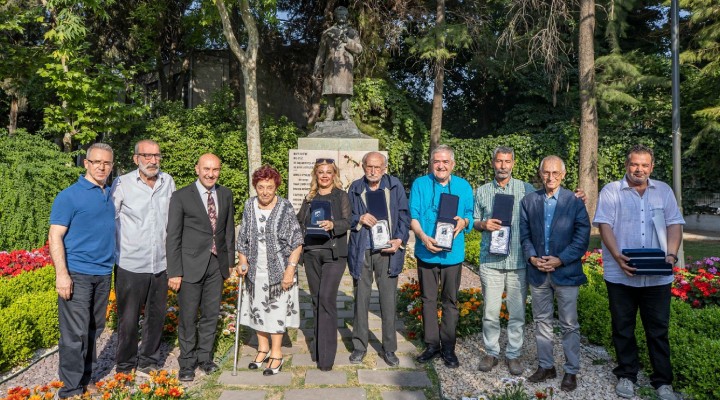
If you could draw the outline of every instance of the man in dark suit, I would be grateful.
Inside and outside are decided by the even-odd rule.
[[[199,159],[195,167],[198,180],[174,193],[170,202],[166,246],[169,287],[178,292],[179,318],[178,336],[181,353],[179,359],[180,369],[179,378],[182,382],[194,380],[196,365],[208,375],[219,368],[213,361],[212,351],[214,342],[222,292],[223,280],[229,278],[229,269],[234,263],[234,212],[232,191],[216,183],[221,170],[221,160],[213,154],[204,154]],[[198,310],[201,317],[196,325]]]
[[[553,297],[557,299],[559,319],[563,334],[562,342],[566,360],[564,367],[565,373],[560,387],[563,391],[572,391],[577,387],[576,376],[579,370],[580,337],[577,310],[578,287],[588,281],[583,272],[581,259],[589,245],[590,221],[584,203],[569,190],[560,187],[566,172],[564,163],[558,156],[550,156],[543,159],[538,172],[545,188],[525,195],[521,203],[520,228],[520,239],[527,265],[527,277],[532,297],[533,318],[536,325],[536,341],[539,365],[537,371],[527,379],[531,382],[540,382],[556,377],[553,354]]]

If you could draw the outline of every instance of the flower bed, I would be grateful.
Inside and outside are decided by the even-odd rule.
[[[24,272],[32,271],[53,264],[49,252],[49,247],[47,244],[40,248],[28,251],[29,250],[0,251],[0,277],[14,277]]]

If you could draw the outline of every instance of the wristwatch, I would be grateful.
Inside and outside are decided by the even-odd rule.
[[[674,263],[677,263],[678,262],[678,258],[677,255],[670,253],[666,255],[666,257],[668,256],[673,257],[674,261]]]

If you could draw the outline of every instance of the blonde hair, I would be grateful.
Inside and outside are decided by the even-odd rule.
[[[313,200],[317,194],[319,189],[317,181],[317,171],[321,166],[326,165],[331,165],[334,173],[333,180],[333,185],[334,187],[342,190],[343,188],[339,175],[339,170],[337,166],[334,162],[328,162],[324,159],[315,163],[312,171],[311,178],[310,190],[306,198],[309,201]]]

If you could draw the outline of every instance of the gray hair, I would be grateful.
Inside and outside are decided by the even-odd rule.
[[[564,161],[559,157],[555,155],[551,155],[542,159],[539,165],[538,169],[538,173],[542,175],[543,166],[545,161],[556,160],[560,162],[562,168],[562,172],[566,172],[566,167]]]
[[[142,139],[135,144],[134,150],[134,154],[137,155],[139,151],[139,146],[144,143],[147,144],[155,145],[159,147],[160,147],[158,143],[156,141],[149,139]]]
[[[86,154],[86,158],[90,156],[91,152],[96,149],[110,152],[114,159],[114,153],[110,145],[109,145],[105,143],[99,143],[99,142],[91,145],[87,150]]]
[[[430,154],[430,161],[431,163],[434,158],[435,153],[444,152],[448,152],[450,155],[451,160],[454,162],[455,160],[454,155],[454,151],[450,146],[446,145],[438,145]]]
[[[377,151],[373,151],[366,153],[362,158],[362,163],[363,167],[365,167],[367,158],[371,155],[378,155],[382,158],[383,162],[383,167],[386,168],[388,167],[388,158],[383,154]]]
[[[510,154],[512,158],[513,162],[514,160],[514,151],[512,147],[504,146],[497,146],[493,151],[492,160],[494,161],[496,158],[497,154]]]

